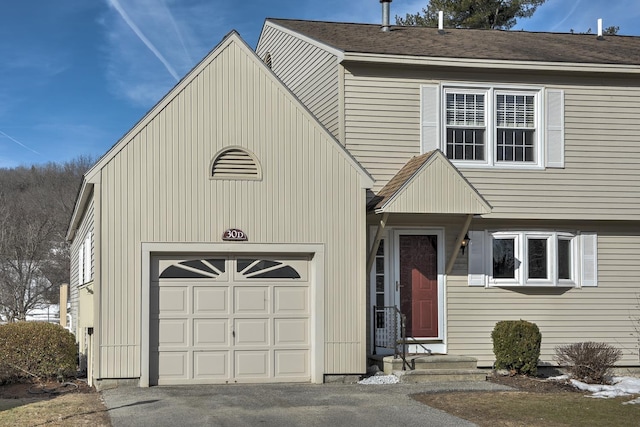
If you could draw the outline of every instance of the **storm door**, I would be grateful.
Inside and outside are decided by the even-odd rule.
[[[402,234],[398,236],[399,274],[398,288],[399,292],[399,306],[401,311],[406,317],[406,336],[416,338],[435,338],[439,337],[438,322],[439,318],[438,307],[438,235],[424,235]]]

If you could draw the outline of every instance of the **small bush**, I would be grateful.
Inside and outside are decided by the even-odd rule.
[[[529,375],[536,375],[537,371],[537,366],[540,353],[541,335],[536,324],[522,320],[517,321],[501,321],[496,324],[492,333],[493,349],[496,359],[495,369],[507,369],[514,373]]]
[[[29,379],[50,379],[58,377],[69,377],[74,375],[76,371],[77,350],[74,336],[59,325],[39,322],[19,322],[0,325],[0,382],[6,383]]]
[[[611,373],[611,367],[622,358],[622,351],[608,344],[599,342],[580,342],[556,347],[555,350],[556,355],[555,359],[560,366],[566,367],[567,370],[575,379],[589,383],[596,383],[603,384]]]

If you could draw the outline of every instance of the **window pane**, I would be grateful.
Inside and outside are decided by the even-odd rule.
[[[376,277],[376,292],[380,293],[384,293],[384,277],[383,275],[379,275],[377,276]]]
[[[380,256],[384,255],[384,239],[383,239],[381,240],[380,240],[378,249],[376,255]]]
[[[529,127],[527,128],[535,127],[535,99],[533,95],[510,95],[500,94],[496,96],[496,123],[498,127],[505,127],[516,128]]]
[[[548,240],[546,239],[528,239],[528,278],[533,279],[548,279],[547,270],[547,244]]]
[[[448,92],[446,95],[446,103],[445,107],[446,113],[446,151],[449,159],[462,160],[485,160],[485,98],[485,94],[457,93]]]
[[[384,294],[377,294],[376,297],[376,305],[379,307],[383,307],[384,305]]]
[[[446,121],[447,125],[467,126],[477,127],[479,126],[484,127],[485,113],[485,109],[484,94],[447,93],[446,100]]]
[[[558,242],[558,279],[572,279],[571,274],[571,244],[570,240],[560,239]]]
[[[447,128],[447,156],[449,159],[462,160],[485,160],[484,142],[485,138],[485,133],[484,129],[471,129]]]
[[[532,130],[508,129],[498,128],[496,135],[496,161],[535,162],[534,156],[535,134],[536,133]]]
[[[515,269],[516,265],[515,260],[515,239],[493,239],[493,277],[497,279],[511,279],[515,278]]]
[[[379,274],[383,274],[384,272],[384,258],[382,257],[376,257],[375,264],[376,262],[376,273]]]

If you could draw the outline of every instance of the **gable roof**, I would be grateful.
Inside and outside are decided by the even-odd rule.
[[[462,175],[440,150],[435,150],[410,159],[400,170],[378,193],[369,203],[368,210],[373,210],[377,213],[389,212],[402,213],[426,213],[473,214],[486,214],[491,212],[491,206],[482,196]]]
[[[374,181],[371,176],[346,149],[326,128],[276,75],[264,63],[246,43],[235,30],[227,34],[218,45],[167,93],[156,105],[98,160],[94,166],[85,173],[79,195],[78,195],[67,234],[67,240],[72,240],[76,230],[81,221],[95,183],[100,181],[100,171],[132,141],[136,135],[152,121],[208,66],[231,44],[235,44],[245,51],[248,57],[253,58],[256,64],[263,69],[268,76],[281,87],[283,93],[299,106],[318,127],[323,129],[328,139],[333,143],[334,147],[359,174],[362,188],[372,188]]]
[[[388,32],[381,31],[380,25],[280,19],[268,18],[266,21],[306,36],[328,46],[346,52],[368,54],[447,58],[463,58],[475,60],[490,60],[548,62],[593,64],[640,65],[640,37],[628,36],[605,36],[601,41],[593,34],[554,33],[474,29],[446,29],[441,35],[437,28],[392,26]]]

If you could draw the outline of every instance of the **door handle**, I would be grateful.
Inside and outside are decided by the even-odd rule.
[[[399,283],[397,280],[395,283],[396,287],[396,291],[400,290],[399,289]]]

